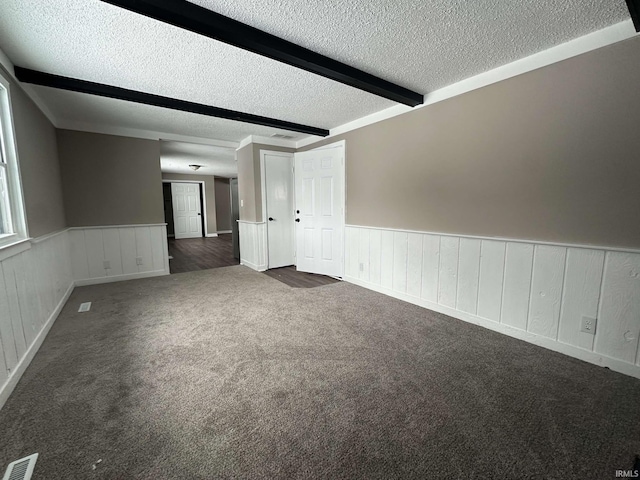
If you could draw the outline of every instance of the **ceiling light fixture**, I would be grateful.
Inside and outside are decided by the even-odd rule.
[[[195,171],[199,170],[202,166],[203,165],[192,164],[188,166],[190,167],[190,168]]]

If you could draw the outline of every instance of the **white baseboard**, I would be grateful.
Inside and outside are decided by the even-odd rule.
[[[23,374],[35,356],[55,321],[59,315],[74,289],[74,284],[72,283],[67,290],[45,323],[33,342],[28,349],[11,374],[8,380],[0,390],[0,409],[1,409],[15,388]]]
[[[267,270],[267,266],[265,265],[257,265],[243,259],[242,258],[240,264],[259,272],[262,272]]]
[[[169,272],[164,270],[157,270],[155,271],[143,272],[131,274],[111,276],[77,280],[75,282],[75,286],[84,286],[109,283],[153,277],[169,275]]]
[[[223,231],[219,231],[216,233],[221,234],[231,234],[232,232],[232,230],[221,230]]]
[[[440,313],[525,341],[547,349],[573,357],[603,367],[607,367],[614,371],[634,377],[640,378],[640,367],[607,356],[566,344],[506,325],[486,319],[412,296],[405,294],[346,275],[343,279],[348,282]]]
[[[208,238],[218,237],[218,233],[208,233],[204,236]]]

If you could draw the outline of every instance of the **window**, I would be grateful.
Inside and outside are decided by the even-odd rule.
[[[27,233],[17,155],[15,145],[15,138],[13,126],[10,95],[10,85],[7,79],[0,75],[0,248],[27,238]]]

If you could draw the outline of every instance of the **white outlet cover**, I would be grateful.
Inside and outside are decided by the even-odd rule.
[[[580,331],[588,334],[595,335],[596,328],[597,324],[597,320],[598,319],[585,316],[583,316],[581,320],[581,326]]]

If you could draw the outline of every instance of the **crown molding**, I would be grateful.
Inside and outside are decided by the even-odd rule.
[[[434,91],[426,95],[424,104],[413,108],[402,105],[397,105],[331,129],[328,137],[309,136],[296,142],[296,148],[301,148],[326,139],[409,112],[423,108],[427,106],[498,82],[589,52],[630,38],[637,35],[632,20],[627,20],[605,28],[499,67]]]

